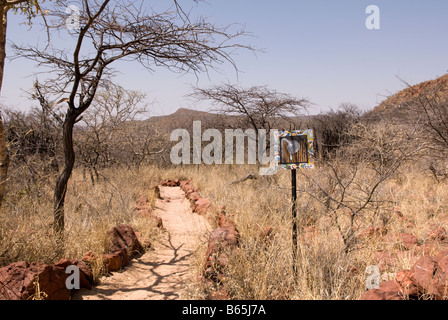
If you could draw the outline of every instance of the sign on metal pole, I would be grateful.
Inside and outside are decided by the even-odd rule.
[[[297,214],[296,205],[297,201],[296,176],[296,169],[313,169],[315,156],[314,149],[314,141],[313,130],[307,130],[280,131],[276,134],[275,155],[279,167],[285,170],[291,170],[292,196],[292,208],[293,228],[292,232],[293,252],[293,270],[295,274],[297,271],[296,261],[297,253],[297,241],[298,237],[297,224]]]
[[[280,168],[287,170],[302,169],[313,169],[315,156],[314,147],[314,137],[313,130],[307,129],[308,130],[279,131],[276,135],[275,156]]]

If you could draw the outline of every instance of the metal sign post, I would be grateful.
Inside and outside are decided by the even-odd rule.
[[[297,265],[296,261],[297,257],[297,252],[298,246],[297,241],[298,237],[297,220],[297,212],[296,205],[297,201],[296,178],[296,169],[292,169],[291,171],[292,191],[292,219],[293,225],[292,229],[293,257],[293,270],[295,275],[297,272]]]
[[[294,131],[281,131],[277,133],[276,137],[275,152],[276,162],[279,163],[279,167],[286,170],[291,170],[292,210],[292,240],[293,268],[294,274],[297,274],[298,233],[297,216],[297,182],[296,169],[314,169],[314,139],[312,130],[296,130]]]

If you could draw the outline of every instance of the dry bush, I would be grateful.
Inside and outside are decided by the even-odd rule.
[[[313,205],[302,197],[299,201],[299,217],[306,215],[308,219],[301,219],[303,224],[305,220],[319,219],[316,230],[326,236],[315,238],[312,244],[299,243],[298,274],[294,276],[292,265],[292,251],[291,232],[292,228],[289,172],[280,172],[271,180],[261,177],[238,184],[230,184],[238,178],[256,170],[256,166],[207,166],[195,167],[191,166],[180,169],[182,175],[194,181],[204,195],[211,198],[214,204],[226,206],[226,211],[235,221],[241,234],[241,246],[233,253],[224,282],[224,288],[236,299],[355,299],[363,288],[362,277],[353,277],[350,273],[349,265],[355,263],[355,259],[345,257],[343,243],[335,227],[329,224],[329,220],[320,219],[318,206],[310,212],[303,211],[304,207]],[[268,226],[274,227],[274,237],[268,246],[259,235],[261,230]],[[209,183],[212,181],[219,181],[219,183]]]
[[[160,138],[160,134],[146,122],[141,120],[147,112],[146,95],[140,92],[127,90],[117,85],[107,84],[97,95],[92,105],[84,114],[76,129],[75,142],[75,151],[78,157],[78,162],[90,176],[93,184],[99,177],[99,170],[120,165],[130,168],[154,162],[154,155],[163,152],[163,143]]]
[[[350,128],[360,122],[363,113],[358,107],[352,104],[343,104],[336,110],[331,110],[328,112],[317,115],[312,118],[309,125],[314,128],[316,137],[319,155],[325,159],[333,155],[340,148],[350,143],[353,137],[349,134]]]
[[[339,228],[350,227],[350,220],[341,215],[338,226],[324,204],[308,193],[300,193],[298,201],[298,221],[300,233],[299,238],[296,277],[292,267],[292,232],[290,186],[290,172],[280,171],[271,179],[260,177],[235,184],[230,183],[257,170],[256,166],[236,166],[186,166],[172,169],[165,173],[165,177],[179,177],[192,179],[204,197],[210,197],[214,204],[226,206],[226,211],[235,221],[241,234],[240,247],[233,253],[222,287],[236,299],[358,299],[366,288],[366,267],[379,264],[373,253],[380,251],[390,252],[394,257],[396,265],[383,272],[384,276],[412,266],[418,254],[418,250],[400,251],[385,236],[375,235],[366,240],[358,241],[348,252]],[[354,229],[356,235],[369,226],[386,226],[388,234],[407,232],[414,234],[421,241],[425,241],[427,233],[436,225],[446,227],[448,222],[448,202],[444,196],[448,187],[446,183],[434,184],[430,175],[412,163],[403,165],[402,169],[385,181],[376,196],[382,200],[381,208],[373,205],[365,209],[363,214],[359,216]],[[260,231],[267,226],[274,227],[274,236],[268,245],[260,238]],[[203,292],[214,288],[204,288],[199,293],[195,284],[195,298],[207,297]],[[199,254],[195,264],[199,273],[205,256]],[[360,180],[370,180],[369,171],[359,170]],[[307,187],[307,181],[298,177],[298,189]],[[318,168],[312,173],[317,176],[329,168]],[[403,213],[405,220],[396,213],[397,209]],[[205,252],[205,243],[199,252]]]
[[[57,243],[52,227],[53,219],[52,213],[53,209],[54,186],[58,172],[57,162],[60,158],[60,133],[57,127],[57,119],[44,109],[34,109],[26,113],[8,109],[4,110],[9,153],[11,162],[7,184],[7,193],[0,210],[0,266],[21,260],[51,263],[63,257],[80,258],[88,251],[102,253],[105,248],[107,231],[119,223],[133,224],[146,237],[155,235],[151,221],[135,214],[134,209],[138,195],[145,195],[149,198],[153,197],[150,187],[158,183],[158,169],[136,168],[130,156],[121,164],[124,168],[117,164],[111,169],[97,170],[97,175],[103,179],[94,186],[87,182],[82,172],[82,167],[77,170],[70,182],[67,203],[67,229],[65,233],[66,239],[64,246]],[[120,149],[122,153],[136,151]],[[138,135],[139,130],[129,130]],[[102,266],[98,262],[98,269]]]
[[[46,112],[36,108],[33,108],[26,113],[21,111],[2,107],[2,112],[4,116],[4,122],[11,170],[26,166],[29,171],[29,177],[22,176],[25,179],[29,179],[35,181],[44,175],[53,172],[58,169],[58,162],[60,154],[59,148],[60,144],[60,134],[53,117]]]
[[[53,263],[62,258],[81,258],[88,250],[100,254],[104,253],[107,243],[108,231],[117,224],[124,223],[131,225],[134,229],[141,232],[143,237],[152,238],[157,235],[157,229],[153,221],[140,215],[134,210],[138,196],[143,195],[153,202],[155,196],[152,187],[157,184],[160,178],[160,171],[155,168],[149,167],[135,171],[123,169],[106,170],[102,172],[104,178],[94,186],[84,182],[80,171],[76,171],[69,184],[67,200],[67,227],[65,233],[65,244],[63,248],[57,245],[52,227],[53,218],[52,214],[53,184],[42,181],[35,184],[33,190],[38,190],[38,193],[23,189],[19,181],[10,181],[8,194],[0,212],[0,265],[4,266],[12,262],[23,260]],[[55,181],[53,176],[50,182]]]
[[[351,143],[339,147],[332,156],[317,164],[318,168],[317,172],[299,171],[306,184],[300,190],[323,206],[322,211],[325,215],[332,218],[340,233],[348,252],[356,243],[356,231],[363,224],[377,225],[380,217],[382,226],[389,220],[383,213],[391,204],[384,190],[385,182],[399,173],[400,167],[423,152],[423,148],[415,142],[416,129],[384,123],[363,124],[359,122],[352,125],[346,133],[351,136]]]
[[[298,202],[299,248],[297,259],[297,275],[293,273],[292,260],[291,182],[289,172],[278,172],[274,177],[259,177],[255,179],[239,179],[251,173],[257,176],[258,168],[254,166],[186,166],[178,169],[182,176],[192,179],[206,197],[210,197],[215,204],[225,206],[227,212],[235,221],[241,234],[240,247],[234,252],[222,285],[236,299],[358,299],[366,288],[366,267],[378,264],[374,252],[379,251],[392,252],[396,265],[386,270],[392,274],[412,265],[419,250],[397,251],[396,245],[381,234],[362,241],[358,236],[367,227],[384,227],[388,234],[407,232],[416,235],[421,243],[434,225],[447,226],[447,207],[443,195],[447,187],[446,183],[434,184],[432,175],[421,167],[427,148],[416,137],[418,130],[414,127],[381,122],[369,124],[358,122],[347,131],[351,138],[351,143],[341,147],[317,166],[315,171],[303,171],[298,180],[299,198]],[[268,246],[259,238],[260,231],[267,226],[273,226],[275,235]],[[396,213],[397,209],[404,213],[405,219]],[[385,271],[383,277],[391,277]],[[427,191],[422,196],[422,189]]]

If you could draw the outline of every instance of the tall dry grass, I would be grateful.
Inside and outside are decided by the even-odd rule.
[[[241,234],[241,246],[233,253],[223,286],[235,299],[308,299],[325,300],[358,299],[366,289],[366,267],[379,264],[373,253],[379,251],[390,252],[394,258],[394,266],[382,271],[381,275],[384,281],[403,269],[409,269],[421,254],[421,246],[407,251],[397,250],[396,245],[388,239],[387,235],[405,232],[414,234],[423,245],[427,234],[436,226],[448,226],[448,200],[445,196],[448,190],[447,182],[437,183],[428,171],[419,166],[406,165],[380,187],[376,199],[380,203],[365,210],[355,221],[355,235],[370,226],[383,227],[388,231],[386,235],[377,235],[358,241],[352,250],[346,253],[340,230],[323,204],[305,193],[299,193],[298,210],[299,238],[297,260],[297,274],[293,272],[292,245],[291,190],[290,172],[282,171],[271,177],[262,177],[237,184],[230,183],[258,170],[254,166],[208,166],[180,168],[179,174],[194,181],[195,186],[199,187],[203,196],[210,198],[215,205],[225,205],[227,214],[233,217]],[[274,237],[268,246],[260,237],[260,231],[268,225],[274,228]],[[343,229],[348,226],[342,215],[338,221]],[[298,178],[298,189],[306,187],[306,182]],[[312,174],[321,175],[324,168],[315,170]],[[197,256],[199,269],[204,256]],[[442,246],[431,249],[435,252],[446,248]],[[361,179],[370,179],[365,173]]]
[[[304,196],[299,198],[298,208],[299,228],[303,230],[311,221],[321,217],[317,233],[321,236],[312,237],[309,243],[299,242],[297,260],[297,276],[293,273],[292,260],[291,180],[289,172],[279,171],[275,176],[263,177],[237,184],[230,183],[250,173],[256,173],[258,168],[249,166],[215,166],[207,167],[203,166],[198,168],[191,168],[189,173],[184,169],[182,174],[194,181],[195,186],[199,187],[204,196],[211,198],[212,202],[217,205],[225,205],[227,214],[234,219],[241,234],[240,246],[233,254],[224,282],[224,289],[237,299],[353,299],[362,292],[362,277],[354,277],[350,272],[355,259],[344,254],[342,242],[335,228],[329,225],[329,220],[319,216],[319,208]],[[264,239],[260,238],[260,231],[269,226],[274,228],[274,237],[268,246],[264,243]]]
[[[52,233],[52,200],[54,180],[50,177],[21,185],[18,178],[10,182],[8,196],[0,211],[0,265],[20,260],[37,261],[52,263],[62,257],[79,258],[87,251],[102,253],[105,247],[107,231],[119,223],[128,223],[147,237],[156,237],[158,232],[153,222],[138,215],[134,209],[138,196],[143,195],[154,201],[154,195],[151,188],[161,180],[175,178],[192,180],[203,196],[210,198],[214,206],[225,206],[227,214],[233,218],[241,234],[240,247],[234,251],[222,287],[236,299],[306,299],[327,300],[358,299],[365,290],[366,267],[378,264],[374,255],[375,251],[398,252],[385,237],[377,236],[358,242],[352,250],[346,253],[339,227],[347,228],[347,220],[341,215],[338,226],[323,204],[304,192],[299,192],[298,211],[299,237],[297,259],[297,273],[293,272],[292,245],[291,192],[290,171],[280,171],[274,176],[260,176],[256,179],[235,184],[231,183],[251,173],[256,174],[258,170],[257,166],[240,165],[204,166],[181,166],[163,169],[149,166],[136,171],[123,169],[105,170],[101,172],[102,178],[93,185],[90,180],[83,177],[82,172],[77,170],[70,181],[66,206],[66,246],[59,249]],[[421,243],[426,241],[426,235],[435,225],[448,227],[448,216],[447,181],[437,183],[430,173],[418,166],[406,166],[379,188],[378,198],[384,200],[381,205],[370,208],[356,219],[356,234],[370,226],[385,226],[389,234],[403,232],[414,233]],[[419,252],[410,251],[400,251],[395,255],[396,265],[384,272],[384,276],[411,266]],[[190,292],[189,298],[204,299],[212,288],[194,282],[189,284]],[[200,273],[207,243],[203,243],[195,256],[196,273]],[[260,237],[260,231],[269,226],[274,227],[274,236],[267,245]],[[298,189],[310,188],[305,180],[298,178]],[[322,168],[309,174],[322,175]],[[209,215],[212,224],[216,217]]]
[[[15,170],[8,184],[8,193],[0,210],[0,265],[3,266],[16,261],[37,261],[47,263],[53,263],[62,258],[75,258],[80,259],[88,251],[99,254],[104,253],[108,240],[108,231],[115,226],[122,223],[128,224],[141,233],[143,237],[150,238],[156,236],[157,232],[153,221],[140,215],[134,210],[139,196],[145,196],[153,203],[155,195],[153,188],[160,181],[161,171],[155,168],[142,168],[137,171],[123,169],[103,170],[100,178],[93,186],[89,178],[85,178],[80,170],[75,171],[69,183],[65,207],[65,216],[66,224],[64,238],[64,244],[62,248],[55,239],[52,226],[53,218],[53,192],[55,176],[45,176],[33,182],[23,183],[26,172]]]

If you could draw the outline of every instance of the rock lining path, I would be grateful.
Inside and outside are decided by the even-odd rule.
[[[73,300],[168,300],[181,299],[187,283],[194,279],[193,256],[198,247],[206,241],[211,228],[205,217],[193,213],[183,191],[178,187],[161,187],[160,188],[160,199],[156,199],[154,214],[162,219],[164,230],[157,242],[153,243],[154,249],[133,260],[126,268],[107,277],[91,290],[82,289],[74,295]]]

